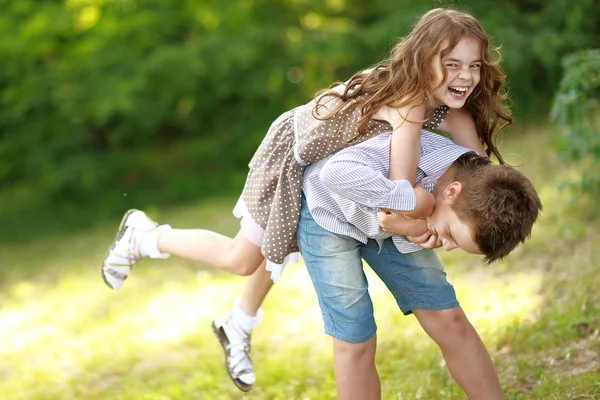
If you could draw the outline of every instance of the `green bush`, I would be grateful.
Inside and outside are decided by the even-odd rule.
[[[4,210],[44,206],[76,209],[91,204],[114,209],[123,208],[123,198],[115,195],[123,192],[140,207],[153,202],[185,201],[224,190],[240,190],[246,165],[271,122],[282,112],[308,100],[316,91],[380,60],[398,36],[408,32],[416,17],[441,2],[427,2],[375,0],[367,7],[359,0],[195,0],[175,1],[153,0],[0,0],[0,33],[4,39],[0,43],[0,200]],[[600,42],[600,14],[595,0],[540,2],[534,0],[522,1],[463,0],[455,4],[479,17],[495,43],[503,43],[504,65],[510,80],[516,113],[547,111],[548,103],[562,73],[558,61],[564,55]],[[6,211],[0,210],[0,225],[4,226]],[[24,193],[36,193],[24,201]]]
[[[576,52],[566,57],[563,62],[564,74],[552,105],[551,118],[560,126],[561,139],[558,143],[558,148],[568,161],[577,161],[581,169],[581,176],[578,185],[584,191],[593,194],[600,194],[600,49]]]

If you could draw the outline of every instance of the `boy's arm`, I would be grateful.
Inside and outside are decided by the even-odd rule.
[[[480,156],[487,157],[480,140],[476,128],[475,123],[471,114],[464,108],[462,109],[451,109],[438,128],[440,130],[448,133],[453,142],[461,146],[475,150]]]

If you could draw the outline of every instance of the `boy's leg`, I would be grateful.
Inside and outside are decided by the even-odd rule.
[[[481,340],[459,306],[453,287],[447,281],[443,267],[433,250],[424,250],[403,255],[397,251],[391,239],[386,239],[380,252],[376,241],[371,241],[366,245],[361,247],[361,254],[394,295],[399,306],[406,315],[414,312],[424,329],[440,347],[452,376],[470,399],[503,399],[499,382],[491,360]]]
[[[264,259],[259,246],[252,241],[241,231],[233,239],[208,230],[194,229],[182,229],[174,230],[168,225],[159,225],[148,217],[143,211],[135,210],[130,210],[123,217],[116,236],[102,264],[102,275],[106,284],[113,289],[120,289],[134,266],[144,257],[159,258],[166,258],[173,255],[203,263],[207,265],[241,275],[249,275],[256,271]]]
[[[452,376],[463,390],[469,399],[504,399],[498,378],[492,361],[483,343],[475,330],[460,307],[447,310],[429,310],[415,309],[413,312],[426,332],[439,346]]]
[[[273,285],[269,271],[265,271],[265,262],[259,269],[247,279],[242,296],[234,301],[233,307],[220,315],[213,322],[213,329],[225,352],[227,370],[236,386],[244,391],[249,391],[256,380],[250,355],[251,334],[262,318],[262,311],[259,307]]]
[[[381,386],[375,363],[376,344],[376,334],[364,343],[350,343],[334,338],[334,371],[339,400],[377,400],[381,399]]]
[[[325,230],[315,223],[303,199],[299,223],[298,236],[300,248],[310,276],[318,296],[326,333],[334,338],[334,368],[339,398],[343,400],[352,399],[363,400],[380,399],[381,391],[379,379],[374,360],[376,345],[376,328],[371,300],[368,291],[368,284],[362,268],[362,262],[359,252],[359,242],[352,238],[334,234]]]

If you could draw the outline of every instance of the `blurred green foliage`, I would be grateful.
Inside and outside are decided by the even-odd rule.
[[[0,225],[7,229],[21,223],[24,210],[42,210],[66,217],[70,211],[93,205],[88,219],[74,218],[83,223],[128,207],[191,200],[207,194],[242,188],[246,165],[270,124],[280,113],[310,99],[316,91],[382,59],[395,40],[409,30],[415,18],[441,2],[428,2],[373,0],[368,5],[359,0],[178,0],[1,0],[0,33],[4,39],[0,43]],[[524,115],[546,112],[562,73],[559,61],[565,54],[600,43],[600,7],[597,0],[557,1],[518,0],[464,0],[453,4],[479,17],[495,44],[503,44],[504,66],[508,74],[516,111]]]
[[[593,195],[600,193],[600,49],[595,49],[573,53],[566,57],[563,62],[564,74],[552,105],[551,117],[560,126],[561,138],[559,142],[559,148],[568,161],[578,161],[583,168],[579,169],[581,174],[576,181],[580,189]]]

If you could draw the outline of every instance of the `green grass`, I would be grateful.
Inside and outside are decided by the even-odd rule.
[[[183,260],[143,261],[121,292],[108,291],[100,278],[99,265],[115,227],[111,224],[99,229],[66,233],[49,238],[0,247],[0,393],[4,399],[330,399],[335,397],[330,338],[323,335],[319,309],[310,280],[302,264],[290,267],[264,303],[265,317],[253,337],[253,355],[258,381],[251,393],[244,395],[233,386],[224,369],[222,352],[209,327],[214,314],[227,308],[243,288],[244,279],[213,271]],[[494,357],[508,399],[600,399],[600,295],[597,289],[600,278],[600,225],[594,217],[597,213],[585,200],[574,204],[558,186],[567,176],[577,176],[577,167],[561,170],[551,146],[556,133],[550,128],[520,129],[511,129],[512,140],[501,147],[512,163],[523,163],[521,169],[533,180],[546,207],[530,241],[516,250],[505,262],[485,267],[477,257],[455,252],[441,254],[450,279],[457,290],[460,301]],[[369,271],[369,275],[379,329],[377,362],[382,381],[384,399],[464,399],[464,395],[451,379],[436,346],[424,334],[413,317],[403,317],[382,283]],[[238,223],[229,213],[236,199],[224,198],[176,209],[149,210],[153,217],[179,227],[207,227],[233,235]]]

